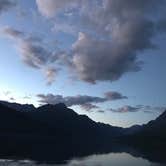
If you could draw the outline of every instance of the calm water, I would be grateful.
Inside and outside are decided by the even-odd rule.
[[[78,158],[67,161],[67,164],[60,165],[52,164],[52,165],[46,164],[38,164],[34,162],[26,160],[24,161],[20,161],[4,160],[0,160],[0,166],[54,166],[54,165],[57,166],[165,166],[166,164],[154,163],[142,158],[140,158],[134,157],[127,153],[109,153],[111,154],[97,155],[93,155],[86,157],[82,158]]]

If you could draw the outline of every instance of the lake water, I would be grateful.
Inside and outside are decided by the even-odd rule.
[[[87,157],[81,158],[76,158],[69,161],[66,161],[66,164],[56,165],[58,164],[38,164],[32,161],[24,160],[17,161],[9,160],[0,160],[0,166],[166,166],[166,164],[154,163],[140,157],[135,157],[127,153],[109,153],[111,154],[96,155],[92,155]]]

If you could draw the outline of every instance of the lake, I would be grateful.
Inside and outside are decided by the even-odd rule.
[[[0,166],[165,166],[166,164],[157,163],[149,161],[148,160],[141,157],[135,157],[127,153],[108,153],[110,154],[92,155],[81,158],[74,158],[68,161],[65,161],[66,164],[42,164],[27,160],[21,160],[17,161],[11,160],[0,160]]]

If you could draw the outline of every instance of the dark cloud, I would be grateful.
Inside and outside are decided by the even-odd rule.
[[[154,12],[153,8],[155,8],[159,6],[161,6],[165,4],[165,0],[157,0],[159,1],[153,0],[145,0],[147,1],[141,0],[134,0],[136,1],[128,0],[122,0],[124,1],[118,0],[104,0],[105,3],[104,4],[106,11],[109,12],[111,11],[114,15],[119,15],[121,17],[128,17],[128,13],[140,14],[143,13],[143,14],[148,13]]]
[[[105,113],[105,111],[103,110],[97,110],[98,113]]]
[[[159,21],[158,29],[161,31],[166,32],[166,18],[163,18],[160,20]]]
[[[10,37],[16,39],[14,38],[19,38],[24,36],[24,33],[20,31],[15,29],[8,26],[1,28],[1,33],[2,33]]]
[[[143,105],[138,106],[140,107],[143,112],[148,113],[161,112],[165,111],[166,107],[162,106],[155,106]]]
[[[94,109],[98,109],[99,107],[96,105],[90,103],[86,103],[86,104],[81,105],[81,108],[86,111],[90,112],[94,110]]]
[[[0,15],[2,11],[3,12],[11,8],[12,6],[13,8],[16,4],[16,1],[12,0],[0,0]]]
[[[11,101],[15,101],[15,98],[11,97],[10,98]]]
[[[84,107],[94,107],[94,105],[90,105],[90,103],[102,103],[108,101],[112,101],[116,100],[125,99],[128,97],[124,96],[118,92],[113,91],[109,91],[104,94],[104,97],[99,97],[83,95],[71,96],[64,97],[60,95],[48,94],[46,95],[42,94],[36,95],[40,98],[41,98],[40,102],[43,103],[53,104],[62,103],[60,102],[64,103],[69,106],[76,105],[82,105]],[[98,107],[96,106],[95,106],[96,108]]]
[[[116,109],[110,109],[111,112],[120,113],[125,113],[132,112],[136,112],[140,111],[140,108],[138,107],[134,107],[127,105],[120,108]]]
[[[111,101],[118,100],[126,98],[126,97],[121,95],[120,93],[116,92],[112,92],[113,95],[111,97],[111,92],[107,92],[109,93],[109,95],[106,93],[105,97],[100,97],[84,95],[69,96],[65,97],[61,95],[47,94],[48,95],[43,94],[39,94],[36,96],[40,99],[39,102],[45,104],[50,104],[65,103],[68,107],[77,105],[81,107],[82,108],[87,111],[91,111],[95,109],[100,109],[100,107],[95,104],[98,103],[103,103],[109,101],[109,102]]]
[[[121,93],[113,91],[110,91],[105,93],[105,97],[109,100],[114,100],[127,99],[128,97],[127,96],[123,96]]]
[[[45,104],[47,103],[50,104],[64,103],[68,106],[80,105],[84,107],[86,106],[84,105],[88,106],[85,104],[94,103],[102,103],[106,101],[107,99],[101,97],[97,97],[84,95],[70,96],[64,97],[60,95],[46,94],[48,95],[41,94],[36,95],[40,98],[39,102]]]
[[[41,68],[42,66],[46,66],[46,65],[49,60],[50,52],[46,49],[39,43],[33,42],[32,41],[30,42],[27,40],[22,40],[19,45],[19,47],[18,45],[22,58],[23,62],[30,66],[34,68]]]
[[[100,97],[84,95],[68,96],[65,97],[61,95],[47,94],[48,95],[42,94],[38,94],[37,96],[39,99],[39,103],[44,104],[52,104],[65,103],[68,107],[75,106],[79,106],[84,110],[89,112],[93,112],[93,111],[101,113],[103,113],[107,111],[110,111],[116,113],[122,113],[137,112],[142,111],[140,112],[148,113],[163,112],[166,108],[166,107],[162,106],[158,106],[140,105],[133,106],[127,105],[123,106],[119,108],[106,110],[100,109],[101,108],[97,105],[95,104],[101,104],[107,102],[123,99],[126,99],[127,97],[120,94],[121,93],[115,92],[108,92],[104,94],[106,96],[104,97]]]
[[[126,105],[128,106],[124,106],[116,109],[110,109],[109,111],[117,113],[121,113],[136,112],[141,111],[145,113],[149,113],[162,112],[166,109],[166,107],[159,107],[144,105],[139,105],[132,107],[134,106],[132,106]]]
[[[101,97],[96,97],[84,95],[85,96],[79,95],[77,96],[69,97],[65,97],[65,98],[67,105],[82,105],[88,103],[102,103],[106,101],[106,99]]]

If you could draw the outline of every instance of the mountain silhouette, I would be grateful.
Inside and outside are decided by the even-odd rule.
[[[15,103],[1,102],[0,107],[1,131],[0,129],[1,134],[4,132],[9,132],[13,133],[18,134],[19,130],[21,133],[26,133],[30,132],[44,134],[42,135],[47,136],[46,133],[49,135],[55,136],[60,139],[70,139],[78,141],[82,141],[84,136],[84,141],[96,141],[107,140],[119,136],[123,133],[123,128],[113,126],[95,122],[85,115],[80,115],[75,112],[71,109],[67,108],[65,104],[61,103],[54,105],[49,105],[49,104],[36,108],[32,106],[23,105]],[[26,111],[23,111],[25,107]],[[27,108],[31,108],[28,110],[27,112]],[[18,108],[18,110],[14,109]]]
[[[143,139],[145,142],[145,140],[150,141],[154,141],[159,140],[161,144],[162,139],[165,143],[166,135],[166,111],[164,111],[159,117],[154,120],[151,121],[144,125],[140,127],[139,126],[139,130],[133,133],[132,132],[133,136],[137,136],[139,138]]]
[[[32,131],[38,128],[38,131],[43,131],[43,135],[46,130],[52,135],[60,136],[66,135],[69,137],[81,137],[85,135],[89,136],[89,138],[94,137],[107,140],[125,135],[133,136],[146,137],[162,138],[166,138],[166,111],[157,118],[144,125],[135,125],[129,128],[125,128],[117,127],[102,123],[91,120],[88,116],[84,115],[80,115],[71,109],[66,107],[65,103],[61,103],[54,105],[47,104],[36,108],[32,105],[25,104],[11,103],[4,101],[0,101],[0,117],[1,129],[6,126],[6,128],[10,126],[16,129],[24,129],[24,132],[28,131]],[[5,127],[3,130],[5,131]]]
[[[13,109],[6,106],[7,105],[0,104],[0,134],[1,136],[10,135],[10,136],[15,135],[35,135],[43,133],[48,133],[48,129],[51,130],[44,124],[39,121],[40,122],[37,122],[30,117],[25,113],[20,111],[17,111]]]
[[[20,158],[28,158],[39,161],[64,160],[68,159],[70,157],[88,155],[94,153],[104,153],[112,151],[115,152],[121,152],[126,151],[132,153],[135,148],[139,155],[140,153],[144,152],[147,157],[153,159],[156,154],[154,149],[159,148],[161,153],[161,151],[165,150],[166,145],[165,141],[166,137],[166,111],[154,120],[144,125],[136,125],[129,128],[123,128],[93,121],[87,115],[80,115],[71,109],[66,107],[65,103],[61,103],[54,105],[47,104],[36,108],[32,105],[23,105],[19,104],[0,101],[0,106],[0,158],[10,158],[14,156]],[[160,154],[161,155],[163,160],[165,156]],[[127,146],[130,150],[126,150]]]
[[[5,101],[0,101],[0,104],[2,104],[8,107],[18,111],[25,111],[23,112],[27,111],[31,111],[36,109],[35,108],[34,105],[30,104],[26,104],[12,103]]]
[[[50,105],[48,104],[37,108],[36,111],[32,111],[27,113],[27,115],[33,119],[33,120],[42,122],[42,123],[46,124],[50,127],[53,127],[54,129],[52,132],[58,137],[65,138],[77,141],[78,142],[91,142],[108,140],[116,137],[121,135],[123,131],[123,128],[111,126],[112,125],[107,125],[102,123],[98,123],[90,119],[88,116],[84,115],[80,115],[75,112],[71,109],[67,108],[65,104],[61,103],[54,105]]]

